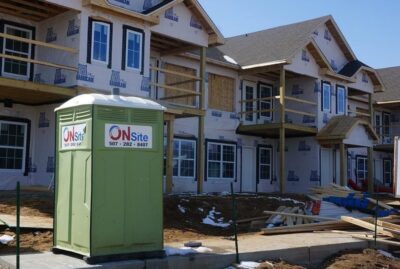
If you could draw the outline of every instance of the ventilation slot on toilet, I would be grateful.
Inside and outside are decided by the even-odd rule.
[[[97,118],[101,120],[114,121],[122,121],[126,122],[128,119],[128,114],[126,110],[127,109],[112,108],[102,107],[98,107],[97,112]]]
[[[136,110],[135,111],[131,111],[131,122],[136,123],[148,123],[152,124],[153,123],[157,123],[158,121],[159,114],[158,111],[154,111],[148,110],[144,111]]]

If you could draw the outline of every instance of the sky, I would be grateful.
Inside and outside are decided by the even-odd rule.
[[[394,66],[400,66],[400,0],[395,0],[198,0],[225,37],[229,37],[310,19],[327,15],[332,15],[358,59],[375,68],[380,68]]]

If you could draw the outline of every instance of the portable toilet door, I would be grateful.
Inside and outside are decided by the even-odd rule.
[[[134,97],[125,97],[91,94],[75,97],[57,109],[57,132],[56,203],[54,243],[56,250],[65,250],[83,255],[89,263],[131,258],[150,257],[159,257],[164,255],[163,248],[162,185],[163,147],[163,107],[152,101]]]

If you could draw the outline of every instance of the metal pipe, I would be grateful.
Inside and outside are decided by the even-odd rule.
[[[232,205],[232,217],[234,228],[235,247],[236,253],[236,264],[239,264],[240,261],[239,256],[238,244],[237,231],[237,227],[236,202],[235,194],[233,188],[233,182],[231,182],[230,187],[231,187]]]
[[[16,187],[16,269],[19,269],[20,267],[20,183],[18,180]]]

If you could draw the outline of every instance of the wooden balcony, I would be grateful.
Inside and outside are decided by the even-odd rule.
[[[379,137],[378,143],[374,146],[374,150],[379,151],[391,153],[395,152],[394,151],[394,141],[396,136],[400,136],[400,124],[396,124],[392,123],[388,125],[375,125],[374,128],[377,133]]]
[[[77,93],[77,89],[75,89],[54,85],[54,83],[45,83],[44,81],[36,80],[28,80],[28,77],[19,79],[3,73],[0,79],[0,100],[9,103],[17,103],[29,105],[35,105],[62,102],[76,95]],[[78,71],[77,66],[70,66],[58,63],[41,60],[37,58],[29,58],[17,56],[5,53],[0,53],[0,58],[3,62],[9,60],[16,62],[20,62],[29,64],[31,68],[35,69],[40,66],[44,66],[51,69],[60,70],[64,70],[74,73]],[[44,49],[50,53],[53,51],[61,51],[70,55],[78,60],[78,50],[37,40],[20,37],[4,33],[0,33],[0,38],[7,40],[11,40],[19,42],[23,44],[35,45],[39,50]]]
[[[251,135],[272,138],[279,138],[280,134],[280,128],[284,127],[286,129],[285,136],[288,137],[296,137],[313,136],[317,134],[317,130],[316,126],[312,126],[305,124],[289,121],[286,116],[291,114],[303,116],[308,119],[313,119],[313,121],[316,125],[316,120],[317,114],[300,110],[299,108],[295,109],[296,104],[302,104],[308,106],[307,111],[316,111],[317,103],[312,101],[290,96],[282,96],[278,95],[278,96],[241,100],[240,102],[244,108],[241,114],[244,120],[248,114],[255,118],[261,114],[266,112],[278,114],[281,112],[282,107],[282,103],[286,104],[284,109],[286,118],[282,119],[279,118],[270,122],[254,123],[256,124],[246,123],[240,124],[236,132],[239,134]],[[246,109],[245,104],[250,102],[258,104],[255,107],[261,107],[260,102],[265,101],[266,100],[271,100],[274,104],[275,108],[271,109],[260,109],[256,110],[252,109]],[[283,98],[284,102],[281,102],[281,98]]]

